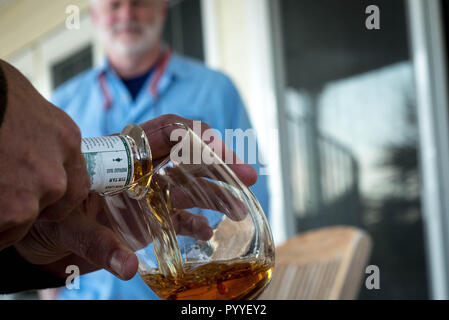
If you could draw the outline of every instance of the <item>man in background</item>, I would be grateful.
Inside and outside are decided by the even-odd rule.
[[[162,31],[168,8],[168,2],[164,0],[91,0],[90,14],[100,41],[104,46],[106,58],[103,64],[78,76],[55,91],[52,102],[68,113],[80,127],[83,137],[102,136],[121,131],[127,123],[141,123],[164,114],[176,114],[183,117],[207,122],[212,128],[217,129],[225,138],[225,129],[240,129],[244,131],[251,128],[249,118],[238,92],[230,79],[223,74],[209,69],[197,62],[173,53],[162,42]],[[98,271],[81,277],[79,290],[60,289],[57,295],[58,299],[158,299],[138,276],[127,282],[122,281],[105,271]],[[266,176],[260,176],[258,182],[252,189],[267,214],[269,204]],[[255,168],[260,173],[258,163]],[[239,155],[243,160],[245,155]]]

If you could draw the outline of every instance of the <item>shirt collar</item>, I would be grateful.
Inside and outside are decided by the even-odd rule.
[[[113,72],[115,73],[113,69],[111,67],[108,59],[106,58],[108,57],[104,57],[101,61],[94,69],[95,73],[96,73],[97,77],[101,75],[102,74],[109,72]]]
[[[188,75],[188,71],[186,65],[183,63],[178,54],[174,53],[171,54],[170,60],[166,68],[165,73],[165,74],[169,76],[173,76],[181,78],[187,77]]]
[[[188,70],[187,71],[188,66],[177,55],[172,53],[168,47],[164,47],[158,60],[152,76],[149,80],[148,92],[155,98],[158,98],[161,93],[165,90],[174,79],[187,76]],[[112,98],[106,80],[108,75],[114,77],[112,78],[120,79],[110,64],[109,60],[105,57],[99,65],[94,69],[100,85],[100,87],[105,98],[105,109],[108,110],[112,104]]]
[[[186,67],[182,62],[178,54],[172,53],[168,62],[168,64],[164,72],[164,76],[186,77],[188,74]],[[109,61],[106,56],[102,60],[94,69],[96,73],[97,77],[104,73],[108,73],[112,74],[118,78],[118,76],[114,70],[111,66]],[[170,52],[170,48],[168,46],[164,46],[163,50],[163,54],[167,54],[167,52]]]

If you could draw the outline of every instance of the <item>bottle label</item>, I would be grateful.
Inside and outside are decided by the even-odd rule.
[[[81,150],[85,158],[91,185],[91,191],[100,192],[106,192],[116,190],[124,187],[128,185],[132,182],[134,167],[133,159],[130,145],[126,138],[122,136],[110,136],[104,137],[86,138],[82,139]]]

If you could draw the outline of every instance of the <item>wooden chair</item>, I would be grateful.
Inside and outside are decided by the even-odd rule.
[[[307,232],[293,238],[276,248],[276,262],[272,280],[267,289],[259,296],[259,300],[289,300],[356,299],[361,286],[364,281],[365,269],[368,262],[372,246],[371,238],[364,231],[351,227],[340,226],[325,228]]]

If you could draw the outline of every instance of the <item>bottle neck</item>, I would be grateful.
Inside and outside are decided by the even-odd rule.
[[[145,182],[143,178],[152,170],[152,163],[151,150],[145,133],[142,128],[136,125],[127,125],[119,136],[113,136],[90,138],[86,138],[82,139],[81,151],[85,158],[91,185],[91,192],[96,192],[106,194],[123,190],[138,182],[141,187],[147,188],[149,181]]]

